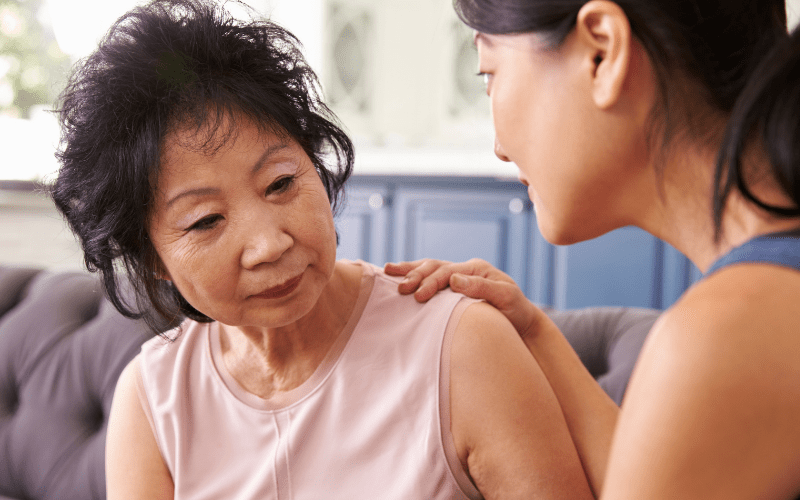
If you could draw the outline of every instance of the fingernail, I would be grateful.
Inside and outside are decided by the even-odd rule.
[[[455,274],[451,276],[451,283],[456,286],[462,286],[466,285],[467,281],[466,278],[460,275],[456,274]]]

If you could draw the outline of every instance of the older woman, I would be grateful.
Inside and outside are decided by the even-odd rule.
[[[353,147],[315,94],[315,77],[303,61],[293,36],[270,22],[237,22],[209,1],[157,0],[122,17],[75,73],[61,99],[63,138],[54,199],[83,243],[88,268],[101,271],[107,293],[118,309],[129,317],[143,316],[154,325],[184,321],[175,329],[148,342],[118,381],[107,437],[108,499],[195,499],[316,498],[413,499],[490,498],[590,498],[590,490],[558,404],[543,375],[506,319],[492,307],[450,292],[425,305],[396,293],[398,282],[367,263],[336,261],[336,236],[331,208],[351,170]],[[127,300],[120,279],[124,271],[132,284],[134,300]]]
[[[481,71],[486,76],[496,133],[496,155],[516,164],[536,209],[537,221],[544,238],[559,245],[591,239],[621,226],[635,225],[671,243],[706,273],[655,325],[640,358],[620,411],[590,378],[557,328],[527,300],[509,277],[480,261],[452,265],[434,261],[388,266],[393,274],[411,273],[401,289],[423,301],[445,286],[496,305],[514,323],[544,371],[559,400],[593,488],[604,499],[788,499],[800,494],[800,326],[800,31],[787,32],[784,0],[690,1],[636,0],[455,0],[459,15],[475,30]]]

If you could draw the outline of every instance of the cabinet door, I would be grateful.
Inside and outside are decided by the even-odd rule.
[[[344,206],[339,215],[335,218],[335,222],[339,241],[336,257],[352,260],[360,259],[381,266],[388,260],[388,250],[390,243],[390,220],[389,213],[391,200],[387,186],[383,184],[360,184],[352,181],[347,187],[345,193]]]
[[[699,271],[677,250],[646,232],[632,227],[622,228],[595,239],[569,246],[554,246],[544,240],[537,227],[534,213],[524,186],[508,181],[457,177],[436,179],[396,176],[354,176],[348,183],[344,211],[335,219],[340,239],[338,258],[365,260],[381,266],[387,261],[397,261],[436,258],[458,262],[478,257],[509,274],[533,302],[561,309],[608,305],[664,309],[672,305],[689,286],[700,277]]]
[[[665,308],[672,304],[690,283],[691,275],[686,259],[664,242],[637,228],[626,227],[611,232],[598,238],[568,246],[553,247],[551,251],[553,284],[551,293],[552,305],[558,309],[606,305],[658,308]]]
[[[392,260],[415,260],[421,258],[435,258],[459,262],[477,257],[485,260],[507,273],[525,290],[528,272],[530,217],[531,205],[524,193],[524,188],[496,190],[488,189],[454,189],[450,188],[430,189],[410,188],[399,186],[394,195],[395,233]]]

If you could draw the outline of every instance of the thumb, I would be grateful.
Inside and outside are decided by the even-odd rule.
[[[489,303],[494,302],[501,290],[499,289],[500,283],[478,276],[471,276],[456,273],[451,275],[449,283],[452,290],[456,292],[461,293],[471,298],[487,300]]]
[[[454,291],[474,299],[483,300],[497,309],[507,318],[523,338],[530,335],[531,329],[544,314],[527,299],[515,283],[495,280],[478,276],[470,276],[454,274],[450,278],[450,288]]]
[[[449,280],[450,288],[454,291],[464,294],[469,289],[470,285],[470,281],[468,277],[461,274],[455,273],[451,275]]]

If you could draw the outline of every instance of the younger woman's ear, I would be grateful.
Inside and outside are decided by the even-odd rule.
[[[615,105],[619,100],[627,77],[631,54],[632,33],[628,19],[624,11],[616,3],[606,0],[591,0],[582,7],[577,16],[576,35],[585,52],[586,63],[592,70],[592,93],[595,104],[602,109],[607,109]]]

